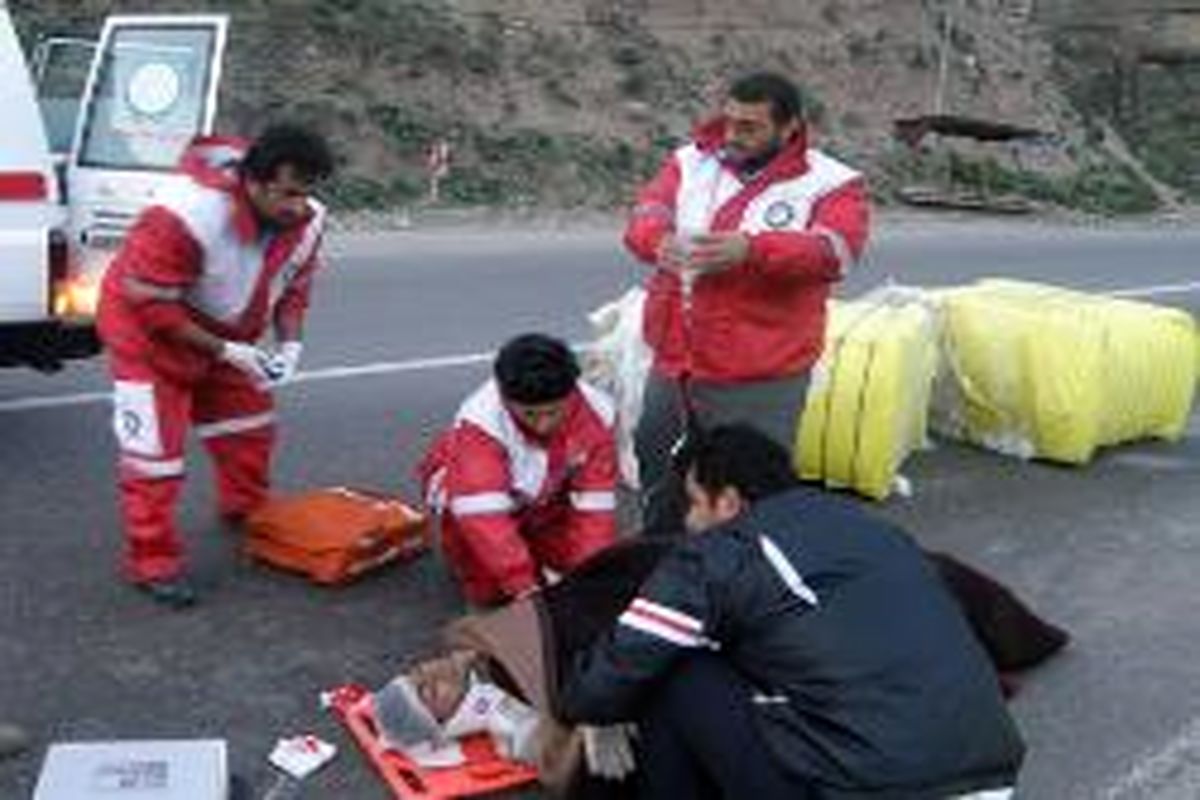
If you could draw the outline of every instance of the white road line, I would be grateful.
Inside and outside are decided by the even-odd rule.
[[[111,396],[111,392],[90,392],[72,395],[31,397],[4,401],[0,401],[0,413],[86,405],[108,401]]]
[[[488,361],[494,356],[489,352],[378,363],[346,367],[334,367],[300,373],[293,383],[302,383],[465,366]],[[72,395],[20,398],[0,402],[0,413],[78,406],[106,402],[111,398],[109,392],[90,392]],[[1194,293],[1200,293],[1200,281],[1180,284],[1169,284],[1108,290],[1103,293],[1111,296],[1133,298]],[[575,345],[577,351],[586,345]]]
[[[1187,294],[1200,291],[1200,281],[1190,283],[1161,285],[1126,289],[1110,290],[1105,293],[1115,297],[1128,297],[1133,298],[1180,294]]]
[[[489,362],[495,355],[491,352],[418,359],[395,362],[386,362],[350,367],[334,367],[299,373],[292,383],[293,384],[386,374],[457,367]]]
[[[1197,464],[1194,456],[1176,456],[1148,453],[1126,452],[1120,452],[1110,456],[1109,461],[1119,466],[1147,471],[1172,472],[1188,472],[1196,470]]]
[[[299,373],[292,383],[280,388],[286,390],[295,384],[428,370],[451,368],[489,362],[495,355],[490,352],[391,362],[384,362],[348,367],[333,367]],[[5,413],[87,405],[108,402],[112,394],[105,392],[90,392],[71,395],[21,398],[0,402],[0,413]]]
[[[1191,721],[1164,746],[1152,753],[1145,755],[1126,772],[1108,786],[1103,796],[1107,800],[1134,800],[1151,797],[1167,800],[1195,798],[1200,782],[1200,718]]]

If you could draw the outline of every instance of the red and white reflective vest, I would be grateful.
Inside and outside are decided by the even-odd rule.
[[[452,426],[437,438],[418,469],[429,507],[452,518],[458,536],[470,541],[470,549],[487,564],[500,583],[517,591],[536,584],[537,570],[522,539],[529,535],[571,538],[570,551],[592,553],[615,540],[615,489],[618,477],[613,426],[615,418],[614,404],[605,393],[581,381],[568,397],[563,423],[546,439],[536,438],[523,429],[505,406],[496,382],[490,379],[461,405]]]
[[[310,199],[310,213],[302,224],[270,235],[260,229],[235,167],[246,150],[243,141],[201,137],[188,149],[181,162],[181,170],[193,180],[169,191],[141,214],[106,273],[101,292],[99,324],[106,343],[119,352],[168,347],[176,352],[181,369],[189,361],[209,358],[193,348],[172,345],[171,329],[189,319],[223,339],[252,342],[261,337],[271,319],[300,324],[307,310],[312,281],[317,268],[325,213],[322,204]],[[151,298],[132,299],[123,287],[126,275],[155,290]]]
[[[654,266],[661,239],[671,232],[683,239],[702,232],[743,231],[750,237],[748,258],[724,272],[698,277],[686,297],[678,274],[657,268],[649,281],[643,333],[655,356],[655,370],[672,377],[686,376],[718,382],[740,382],[778,378],[806,371],[819,358],[823,345],[827,301],[831,288],[860,256],[867,240],[869,205],[864,180],[858,172],[815,149],[808,149],[804,135],[795,136],[761,173],[746,181],[722,158],[724,121],[719,119],[700,128],[693,142],[675,151],[655,178],[643,188],[625,233],[626,247],[642,261]]]

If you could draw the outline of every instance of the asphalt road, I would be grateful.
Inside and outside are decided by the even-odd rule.
[[[154,607],[115,580],[118,545],[103,371],[92,362],[49,377],[14,370],[0,374],[0,715],[32,730],[38,745],[27,755],[0,764],[0,798],[29,797],[46,744],[55,740],[220,736],[230,740],[233,768],[262,791],[271,775],[264,758],[278,737],[311,730],[346,747],[335,762],[309,781],[304,797],[366,800],[388,796],[317,702],[318,691],[350,680],[380,685],[405,662],[434,648],[439,625],[460,611],[456,595],[435,557],[388,571],[345,589],[323,590],[241,561],[234,538],[216,524],[205,461],[196,455],[182,514],[204,602],[191,612],[171,613]],[[1194,577],[1200,560],[1200,415],[1182,442],[1112,448],[1083,470],[1022,463],[945,442],[905,466],[916,493],[881,504],[879,511],[905,523],[926,545],[951,551],[991,571],[1076,638],[1070,651],[1028,677],[1013,706],[1031,748],[1020,796],[1032,799],[1200,797],[1200,597]],[[276,479],[282,489],[345,483],[412,491],[411,467],[431,434],[486,372],[487,351],[509,334],[538,327],[579,341],[586,334],[585,311],[616,295],[640,273],[619,251],[615,231],[472,232],[450,229],[336,238],[313,312],[303,381],[281,392],[283,439]],[[958,283],[981,274],[1022,277],[1099,291],[1123,291],[1200,312],[1200,230],[1174,227],[1104,229],[1004,223],[886,223],[866,261],[843,289],[850,296],[886,279],[926,286]]]

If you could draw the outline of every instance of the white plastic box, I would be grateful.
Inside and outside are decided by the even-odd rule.
[[[203,740],[164,740],[91,742],[54,744],[48,750],[32,800],[228,800],[229,790],[226,741],[218,739]]]

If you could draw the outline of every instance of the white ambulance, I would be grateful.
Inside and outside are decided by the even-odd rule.
[[[45,40],[36,48],[30,69],[13,26],[6,0],[0,0],[0,185],[0,366],[26,365],[45,370],[56,369],[64,360],[92,356],[99,350],[92,324],[100,276],[137,214],[176,181],[185,180],[174,169],[185,147],[194,136],[211,131],[216,114],[218,89],[228,21],[225,15],[145,15],[108,17],[98,42],[59,38]]]

